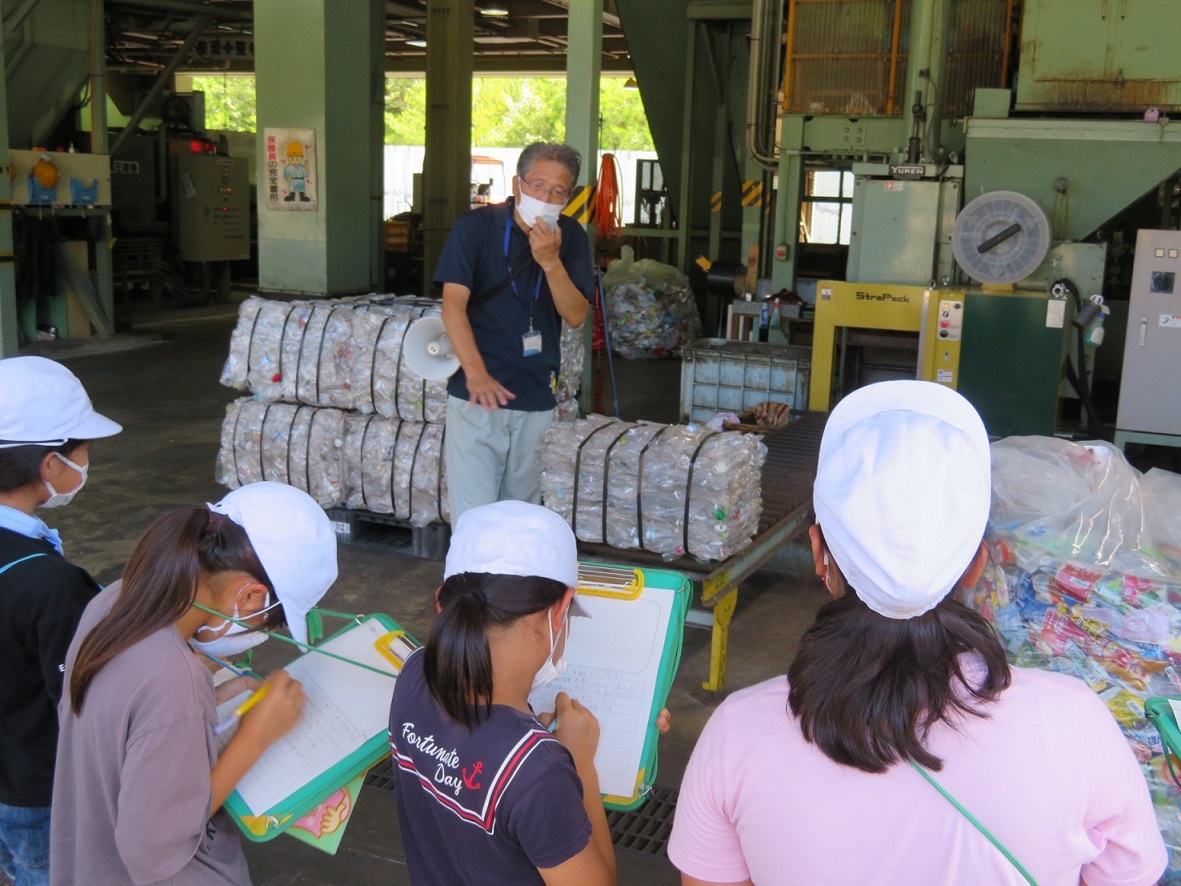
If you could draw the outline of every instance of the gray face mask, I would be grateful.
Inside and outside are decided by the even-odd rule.
[[[46,488],[50,494],[50,498],[38,506],[42,508],[54,508],[66,505],[72,501],[74,497],[85,485],[88,475],[89,464],[80,466],[59,453],[52,453],[68,466],[80,474],[81,480],[75,489],[66,493],[58,493],[48,481],[43,481]]]

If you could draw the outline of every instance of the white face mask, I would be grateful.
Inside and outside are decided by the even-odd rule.
[[[549,630],[551,643],[549,655],[540,669],[534,677],[531,691],[535,691],[557,679],[564,673],[566,667],[565,646],[557,662],[554,662],[553,657],[558,641],[566,627],[569,610],[563,618],[563,623],[557,635],[553,634],[551,622],[547,612],[547,626]]]
[[[239,655],[264,642],[269,637],[263,632],[250,629],[226,618],[222,623],[216,626],[206,625],[199,627],[194,637],[190,639],[190,644],[197,652],[222,659]],[[204,632],[215,633],[224,629],[229,626],[225,633],[211,640],[203,641],[197,639],[196,635]],[[256,615],[264,613],[279,603],[269,604],[269,591],[264,606]],[[235,594],[235,603],[232,619],[240,619],[240,613]]]
[[[555,204],[551,204],[530,196],[522,191],[516,202],[516,208],[524,225],[531,228],[539,218],[543,221],[552,229],[556,228],[562,207]]]
[[[38,506],[42,508],[54,508],[66,505],[72,501],[74,497],[86,483],[89,464],[80,466],[59,453],[52,453],[68,466],[80,474],[81,480],[76,488],[69,492],[63,493],[58,493],[48,481],[43,481],[46,488],[50,494],[50,498]]]

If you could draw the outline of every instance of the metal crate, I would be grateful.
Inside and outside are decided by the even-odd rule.
[[[741,413],[759,403],[767,401],[783,403],[797,410],[807,410],[810,379],[811,349],[806,347],[747,342],[708,338],[683,346],[680,409],[681,421],[707,421],[719,412]]]

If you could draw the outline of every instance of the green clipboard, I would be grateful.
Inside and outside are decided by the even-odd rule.
[[[246,837],[253,842],[265,842],[281,834],[335,792],[391,754],[387,730],[383,727],[360,747],[328,770],[312,778],[285,798],[261,814],[255,814],[236,789],[227,800],[224,807]],[[318,646],[326,646],[349,632],[366,626],[368,630],[385,637],[394,634],[406,636],[396,621],[383,614],[373,614],[361,618],[322,641]],[[315,651],[304,653],[297,661],[307,656],[319,657]],[[325,656],[324,661],[333,661]]]
[[[1181,791],[1181,784],[1174,766],[1174,757],[1181,762],[1181,729],[1174,714],[1169,698],[1153,697],[1145,701],[1145,713],[1148,720],[1154,725],[1161,737],[1166,763],[1174,783]]]
[[[632,568],[600,563],[580,563],[580,594],[620,599],[624,602],[637,600],[648,588],[672,592],[671,614],[662,649],[659,669],[634,791],[629,795],[603,794],[603,804],[609,809],[623,811],[635,810],[646,801],[648,792],[655,781],[657,771],[659,731],[656,726],[656,716],[666,704],[678,670],[683,646],[684,624],[691,604],[693,589],[692,582],[683,574],[669,570]],[[611,570],[623,575],[618,588],[604,587],[588,587],[583,581],[589,576],[609,576]]]

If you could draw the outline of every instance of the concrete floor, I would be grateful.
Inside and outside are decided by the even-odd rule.
[[[90,570],[103,584],[116,579],[137,537],[153,518],[168,509],[217,500],[226,492],[212,478],[224,407],[239,394],[217,384],[236,313],[232,305],[136,313],[131,332],[106,342],[65,342],[36,346],[36,352],[59,359],[81,378],[98,409],[124,425],[123,435],[95,443],[88,486],[70,507],[44,514],[60,530],[68,558]],[[742,586],[730,634],[728,688],[741,688],[785,671],[800,635],[825,597],[802,544],[796,542]],[[246,847],[255,884],[409,884],[397,828],[393,794],[366,787],[337,856],[331,858],[287,837]],[[432,592],[442,578],[442,564],[395,552],[341,546],[339,579],[323,601],[325,608],[351,612],[387,612],[420,638],[426,635],[432,615]],[[661,740],[658,785],[678,786],[689,754],[714,704],[702,701],[698,690],[709,669],[709,632],[688,628],[679,674],[668,704],[673,714],[673,731]],[[675,361],[617,361],[622,418],[675,421],[679,396],[679,364]],[[621,849],[618,853],[619,883],[658,886],[680,882],[667,858]],[[263,670],[282,665],[290,655],[273,642],[261,648],[257,660]],[[603,384],[603,401],[610,412],[611,387]]]

